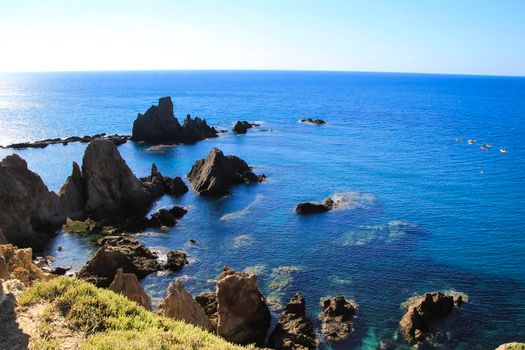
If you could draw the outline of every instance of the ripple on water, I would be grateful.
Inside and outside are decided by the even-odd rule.
[[[283,299],[289,288],[299,272],[304,271],[304,268],[300,266],[281,266],[272,269],[269,278],[269,283],[268,288],[269,292],[267,297],[267,301],[270,307],[274,311],[278,311],[282,309],[284,301]]]
[[[250,212],[253,206],[254,206],[262,200],[264,196],[260,194],[257,194],[254,200],[250,203],[244,208],[236,212],[229,213],[222,216],[220,218],[221,221],[227,221],[236,219],[240,218],[244,216]]]
[[[422,229],[417,225],[410,222],[397,220],[392,220],[386,224],[368,225],[361,225],[344,234],[342,238],[342,246],[361,246],[377,242],[383,242],[390,243],[399,239],[409,234],[417,234],[422,233]]]

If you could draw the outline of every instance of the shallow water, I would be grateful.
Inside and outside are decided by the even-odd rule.
[[[139,237],[142,242],[162,253],[174,248],[188,252],[191,263],[179,273],[151,275],[142,283],[156,302],[164,296],[169,281],[184,275],[186,287],[194,294],[212,287],[223,265],[257,271],[262,291],[267,295],[275,314],[297,290],[302,291],[314,320],[319,310],[318,303],[323,296],[341,294],[355,299],[360,306],[355,339],[332,347],[374,349],[381,340],[396,339],[397,323],[402,315],[401,303],[414,294],[432,290],[456,290],[468,293],[470,300],[453,322],[445,348],[488,349],[504,342],[525,340],[525,238],[522,227],[525,216],[525,78],[356,73],[274,72],[109,72],[105,73],[0,74],[0,144],[46,138],[99,133],[130,133],[133,119],[162,96],[172,95],[177,115],[196,114],[207,119],[211,124],[230,129],[234,120],[262,121],[262,126],[242,136],[226,135],[189,146],[153,147],[129,142],[118,149],[137,176],[147,175],[153,161],[165,176],[186,175],[195,160],[206,156],[212,146],[241,157],[269,178],[262,184],[235,187],[231,195],[220,199],[201,198],[191,191],[177,200],[165,196],[154,205],[154,210],[174,203],[191,207],[187,215],[170,231],[153,230]],[[71,161],[81,162],[85,144],[17,151],[53,190],[58,190],[71,171]],[[49,248],[59,264],[81,267],[95,248],[89,238],[59,234]],[[321,200],[336,193],[355,193],[356,204],[321,215],[297,216],[293,209],[298,202],[309,200]],[[297,123],[304,117],[323,118],[329,123],[321,127]],[[479,140],[475,145],[455,141],[456,137]],[[495,145],[486,152],[478,147],[485,141]],[[499,153],[499,147],[509,148],[509,153]],[[14,151],[0,150],[2,157]]]

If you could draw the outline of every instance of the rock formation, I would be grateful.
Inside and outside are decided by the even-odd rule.
[[[270,336],[268,346],[277,350],[305,350],[316,349],[318,344],[314,328],[312,323],[306,316],[305,300],[300,293],[296,293],[290,301],[285,307],[283,312],[279,318],[276,327]]]
[[[101,133],[90,136],[88,135],[80,137],[81,136],[73,136],[65,138],[57,138],[47,139],[31,142],[27,142],[11,144],[6,146],[0,146],[0,147],[5,149],[10,148],[16,149],[37,148],[44,148],[50,145],[58,144],[67,145],[74,142],[87,143],[95,140],[100,139],[108,140],[112,142],[117,146],[126,143],[129,138],[130,140],[130,135],[120,135],[116,134],[112,135],[108,135],[105,133]]]
[[[9,155],[0,162],[0,228],[6,241],[21,247],[26,247],[30,246],[39,249],[43,243],[48,239],[49,233],[58,228],[65,219],[62,215],[63,209],[59,198],[57,194],[49,190],[37,174],[29,170],[25,161],[17,155]]]
[[[411,298],[404,304],[407,311],[399,323],[402,334],[408,342],[420,341],[424,339],[425,333],[431,330],[432,326],[437,322],[443,319],[454,312],[454,310],[467,301],[465,295],[458,293],[429,292],[422,295],[416,296]]]
[[[261,294],[257,285],[257,275],[239,272],[229,268],[225,268],[220,276],[217,286],[217,311],[218,317],[217,334],[232,342],[239,344],[246,344],[255,343],[260,346],[264,342],[271,318],[270,312],[266,304],[265,298]]]
[[[321,301],[322,310],[319,316],[319,319],[322,323],[322,335],[329,341],[339,341],[347,338],[354,332],[353,323],[357,308],[357,304],[353,300],[348,301],[342,296],[335,296],[337,297],[328,298]]]
[[[47,274],[46,274],[37,266],[32,262],[32,248],[27,248],[19,249],[10,244],[0,245],[0,279],[6,280],[15,279],[19,280],[27,287],[35,281],[42,280],[46,280],[51,277]]]
[[[170,227],[174,226],[177,222],[178,218],[179,219],[187,213],[187,211],[184,207],[174,206],[169,209],[161,209],[154,213],[149,221],[150,221],[149,225],[150,227],[159,228],[163,226]]]
[[[326,121],[325,121],[321,119],[305,118],[307,119],[301,119],[300,122],[302,123],[306,123],[316,125],[321,125],[326,124]]]
[[[188,262],[186,253],[175,250],[174,250],[167,252],[167,261],[165,265],[162,267],[166,270],[169,270],[175,272],[176,272],[182,269]]]
[[[212,325],[214,330],[216,330],[218,321],[217,306],[217,293],[210,291],[206,291],[196,295],[195,299],[203,308]]]
[[[122,268],[118,268],[114,278],[112,282],[108,288],[109,289],[117,293],[122,294],[131,300],[142,306],[146,309],[152,311],[151,301],[149,297],[144,290],[137,279],[136,275],[129,273],[124,273]]]
[[[497,347],[496,350],[525,350],[525,343],[511,342],[513,343],[509,343],[503,344]]]
[[[194,143],[206,138],[217,137],[217,132],[214,128],[207,125],[206,121],[197,117],[193,119],[188,115],[182,126],[174,115],[173,110],[173,104],[170,97],[161,97],[158,106],[152,106],[143,114],[139,114],[133,124],[132,136],[132,140],[139,141],[143,141],[156,144],[161,143]]]
[[[86,201],[86,195],[81,172],[79,165],[75,162],[73,162],[72,174],[66,179],[66,181],[60,190],[59,195],[63,205],[66,212],[76,212],[83,211]]]
[[[235,156],[224,156],[223,152],[217,148],[213,148],[205,159],[201,159],[196,161],[188,175],[188,178],[195,191],[202,195],[213,196],[221,196],[229,193],[230,189],[233,184],[242,183],[249,184],[263,181],[265,175],[255,175],[245,161]]]
[[[332,198],[328,198],[323,201],[323,202],[319,203],[313,202],[305,202],[298,204],[295,210],[297,213],[304,214],[321,213],[326,212],[333,209],[333,203],[334,205]]]
[[[159,305],[157,312],[162,315],[179,320],[185,321],[187,323],[195,325],[212,332],[214,329],[203,308],[198,302],[193,299],[191,295],[185,289],[180,280],[176,280],[176,283],[170,283],[166,297]]]
[[[0,307],[4,301],[6,297],[4,292],[3,283],[2,285],[2,281],[0,278]]]
[[[237,121],[232,129],[233,133],[238,134],[246,134],[247,130],[253,127],[258,126],[259,126],[259,124],[253,123],[251,123],[247,121]]]
[[[148,177],[140,178],[144,186],[155,198],[159,197],[165,194],[168,194],[176,197],[188,192],[188,188],[182,179],[178,176],[174,178],[164,177],[158,170],[156,165],[152,163],[151,173]]]
[[[151,273],[161,270],[160,264],[157,260],[158,256],[136,240],[121,236],[111,236],[100,239],[98,243],[102,246],[78,273],[78,277],[86,280],[100,287],[108,287],[116,274],[118,269],[122,268],[123,272],[135,274],[139,280]]]

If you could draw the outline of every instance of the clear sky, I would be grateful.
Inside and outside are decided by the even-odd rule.
[[[511,75],[525,75],[525,0],[324,0],[125,0],[0,0],[0,71],[140,70],[149,69],[276,69],[417,72]]]

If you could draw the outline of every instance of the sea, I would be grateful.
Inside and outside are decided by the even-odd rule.
[[[153,162],[165,176],[186,176],[195,160],[204,158],[213,147],[240,157],[268,178],[261,184],[235,186],[230,195],[216,199],[201,197],[191,190],[180,198],[163,197],[153,204],[152,211],[175,204],[189,207],[189,212],[170,230],[150,230],[136,237],[162,257],[172,248],[187,252],[190,263],[178,273],[157,273],[149,276],[141,282],[156,305],[165,296],[169,282],[180,279],[193,295],[214,287],[223,266],[257,273],[259,287],[269,303],[275,321],[286,302],[299,290],[305,297],[309,316],[319,330],[320,299],[341,294],[359,304],[353,337],[346,342],[321,344],[321,349],[373,349],[390,344],[393,348],[408,349],[397,328],[404,311],[402,304],[412,296],[429,291],[456,291],[468,294],[469,302],[441,326],[434,347],[442,349],[492,349],[504,342],[525,341],[525,77],[513,77],[380,73],[279,71],[140,71],[128,72],[9,73],[0,75],[0,144],[101,133],[130,134],[137,113],[143,113],[161,97],[171,95],[179,120],[188,114],[205,118],[209,124],[231,132],[191,145],[154,146],[130,141],[117,148],[137,177],[148,175]],[[50,190],[58,191],[70,173],[73,160],[81,163],[86,144],[73,143],[26,150],[0,149],[0,159],[15,152],[27,161],[30,169],[39,174]],[[58,233],[44,253],[54,255],[56,265],[80,269],[97,248],[92,237]],[[331,196],[349,198],[346,206],[324,214],[301,216],[293,210],[302,201],[320,201]],[[244,135],[234,135],[230,130],[237,119],[261,124]],[[323,126],[304,124],[298,120],[310,117],[327,121]]]

